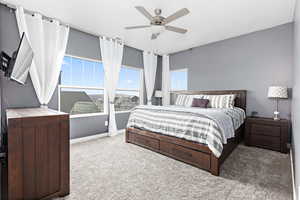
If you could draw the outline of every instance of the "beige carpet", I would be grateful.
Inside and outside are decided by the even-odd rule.
[[[210,173],[137,146],[130,144],[124,143],[124,134],[110,138],[107,137],[71,145],[71,194],[63,199],[72,200],[149,200],[236,200],[240,199],[247,200],[287,200],[292,199],[292,191],[289,155],[252,147],[248,147],[241,145],[235,150],[222,166],[220,177],[212,176]]]

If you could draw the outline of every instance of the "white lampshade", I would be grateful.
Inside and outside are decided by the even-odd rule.
[[[160,90],[156,90],[155,93],[155,97],[159,98],[163,97],[163,92]]]
[[[269,86],[268,93],[268,98],[288,98],[288,94],[287,87],[279,86],[271,86],[270,88]]]
[[[150,28],[152,34],[155,34],[164,32],[165,30],[164,26],[152,25]]]

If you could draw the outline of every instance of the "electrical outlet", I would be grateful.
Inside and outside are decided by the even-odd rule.
[[[258,115],[258,112],[256,111],[252,111],[251,114],[252,117],[254,117]]]
[[[106,120],[105,122],[105,126],[108,126],[108,121]]]

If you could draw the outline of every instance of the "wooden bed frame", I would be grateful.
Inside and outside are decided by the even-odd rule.
[[[135,144],[165,155],[184,162],[208,171],[212,174],[218,176],[220,170],[220,166],[240,142],[244,132],[244,123],[240,128],[235,131],[235,137],[228,140],[227,144],[223,145],[223,152],[219,158],[216,157],[207,146],[207,145],[194,142],[183,139],[152,132],[135,128],[126,128],[126,142]],[[179,92],[176,94],[204,94],[213,95],[232,94],[236,94],[235,105],[236,107],[240,107],[246,111],[246,90],[223,90],[221,91],[191,91]]]

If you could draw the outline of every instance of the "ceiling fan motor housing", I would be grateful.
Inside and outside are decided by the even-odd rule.
[[[164,20],[165,18],[161,16],[157,16],[153,17],[153,20],[151,21],[151,25],[163,25],[164,24]]]

